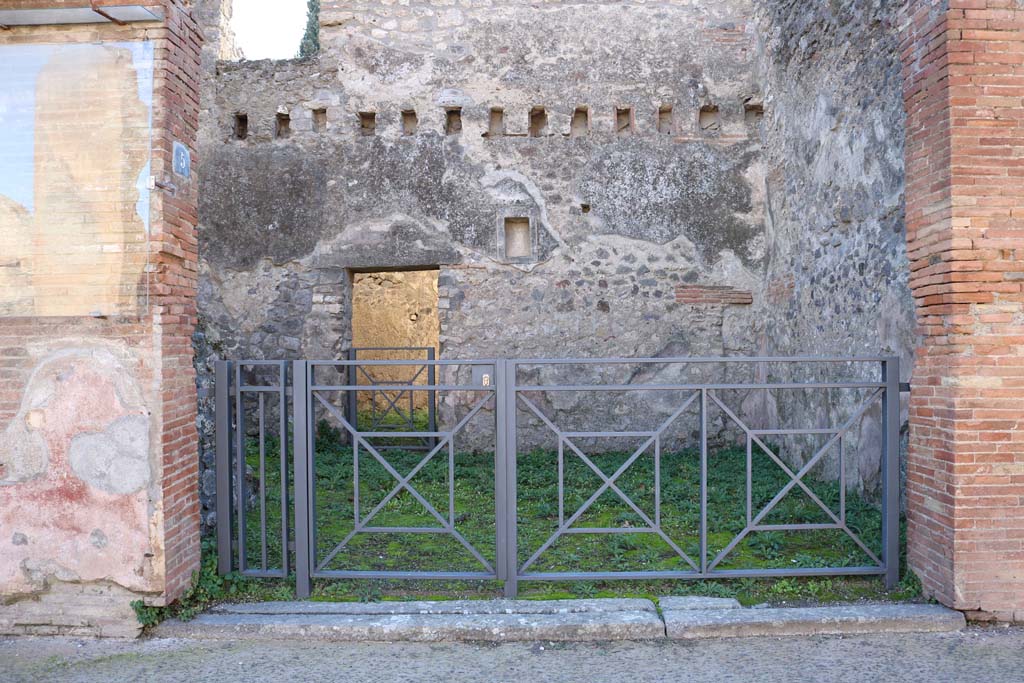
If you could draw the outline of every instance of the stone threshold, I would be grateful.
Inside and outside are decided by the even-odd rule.
[[[361,603],[280,602],[220,605],[188,622],[168,621],[156,628],[153,635],[163,638],[349,641],[488,641],[492,642],[537,641],[685,640],[732,637],[831,635],[954,631],[966,627],[962,613],[937,605],[909,604],[876,604],[797,608],[742,608],[736,600],[698,597],[665,597],[656,603],[645,599],[607,599],[540,601],[519,600]]]

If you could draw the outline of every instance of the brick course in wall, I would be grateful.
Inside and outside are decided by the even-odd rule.
[[[675,302],[685,304],[730,305],[751,305],[753,301],[753,296],[751,292],[727,286],[700,286],[678,285],[675,290]]]
[[[1024,433],[1021,406],[1024,400],[1024,121],[1024,8],[1016,0],[929,0],[906,4],[903,51],[907,132],[907,238],[921,342],[918,352],[911,398],[907,496],[909,561],[930,596],[979,618],[1024,620]]]

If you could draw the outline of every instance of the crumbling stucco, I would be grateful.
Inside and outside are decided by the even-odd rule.
[[[72,347],[30,349],[37,354],[35,369],[25,387],[20,410],[0,436],[0,465],[0,601],[17,600],[49,590],[53,582],[106,581],[139,593],[155,591],[159,551],[150,538],[152,515],[150,486],[155,479],[149,435],[152,426],[149,412],[125,351],[101,342],[95,345],[84,343]],[[25,505],[32,505],[32,514],[26,514]]]
[[[766,185],[770,219],[767,232],[768,266],[765,273],[766,309],[765,349],[785,355],[818,355],[823,352],[867,356],[898,356],[902,362],[901,379],[910,379],[916,340],[913,301],[909,290],[904,218],[904,119],[896,18],[899,3],[891,0],[809,4],[795,0],[762,0],[758,6],[765,96],[764,149],[771,168]],[[880,407],[874,406],[846,440],[848,480],[876,493],[880,484],[879,454],[882,438]],[[773,406],[782,424],[835,424],[867,396],[849,392],[823,401],[794,396]],[[876,380],[881,376],[877,364],[851,368],[849,374]],[[830,457],[827,473],[837,475],[838,457]],[[814,376],[805,368],[790,375],[797,380]]]

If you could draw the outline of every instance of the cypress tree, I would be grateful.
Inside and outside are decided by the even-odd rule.
[[[319,39],[319,20],[320,0],[307,0],[308,4],[307,9],[307,25],[299,49],[299,57],[308,57],[318,52],[320,46]]]

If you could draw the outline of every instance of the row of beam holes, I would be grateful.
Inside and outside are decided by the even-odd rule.
[[[713,105],[706,105],[700,109],[698,122],[700,130],[708,135],[717,133],[722,129],[719,108]],[[590,111],[584,106],[575,109],[571,119],[570,131],[566,136],[571,138],[588,136],[591,130]],[[615,132],[619,137],[631,136],[636,130],[634,110],[630,108],[617,108],[615,112]],[[548,120],[547,111],[542,107],[535,107],[530,111],[528,137],[542,137],[547,135]],[[488,129],[484,137],[505,137],[505,111],[500,108],[491,108]],[[671,135],[675,134],[672,106],[659,107],[657,119],[657,130],[660,134]],[[462,108],[450,108],[445,111],[445,134],[457,135],[462,133]],[[364,136],[376,136],[376,112],[358,112],[359,133]],[[414,110],[402,110],[401,115],[402,132],[406,137],[416,134],[418,127],[418,117]],[[274,137],[280,139],[288,138],[291,134],[290,115],[278,112],[275,119]],[[248,135],[248,116],[239,112],[235,117],[234,135],[238,139],[246,139]],[[748,124],[757,124],[763,116],[763,107],[758,104],[746,104],[745,109],[745,119]],[[324,132],[327,127],[327,109],[315,109],[313,113],[313,127],[315,132]]]
[[[588,136],[591,131],[591,119],[589,107],[579,107],[574,110],[570,124],[570,130],[566,137],[574,138]],[[636,120],[633,108],[626,107],[615,109],[615,134],[621,137],[633,135],[636,131]],[[535,107],[530,112],[528,137],[542,137],[547,135],[548,120],[547,111],[542,107]],[[719,110],[714,106],[706,106],[701,109],[699,123],[701,130],[710,134],[717,132],[721,129]],[[498,137],[505,136],[505,111],[500,108],[491,108],[489,126],[485,137]],[[659,108],[657,118],[657,130],[659,134],[670,135],[675,134],[672,106],[666,105]],[[748,112],[755,108],[758,110],[757,117],[761,113],[760,106],[748,105],[747,121],[757,120]]]

